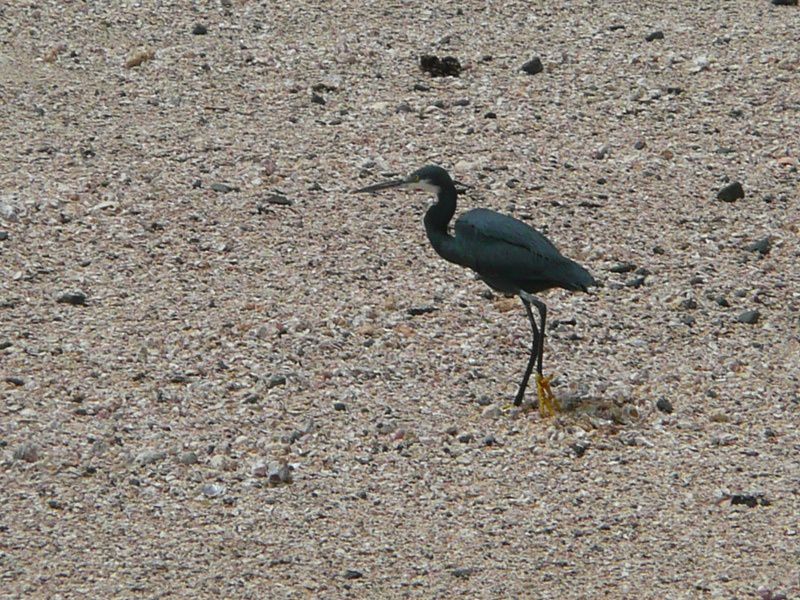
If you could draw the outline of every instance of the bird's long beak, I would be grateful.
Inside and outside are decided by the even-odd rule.
[[[354,190],[354,193],[369,192],[374,192],[390,188],[397,187],[401,186],[407,182],[403,179],[399,179],[397,180],[393,180],[380,183],[365,187],[360,189]]]

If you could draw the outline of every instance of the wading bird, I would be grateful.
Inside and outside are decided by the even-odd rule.
[[[525,372],[514,402],[517,406],[521,404],[533,367],[536,362],[536,382],[540,413],[544,416],[554,415],[560,407],[550,388],[551,377],[543,377],[542,368],[547,306],[533,295],[552,288],[561,288],[572,291],[588,291],[588,287],[596,285],[595,280],[585,268],[562,255],[546,237],[525,223],[506,215],[482,208],[473,209],[461,215],[455,222],[453,237],[448,232],[448,226],[456,210],[457,189],[449,174],[440,166],[428,165],[415,171],[405,178],[377,184],[360,189],[355,192],[373,192],[396,187],[427,191],[437,195],[437,201],[425,212],[424,223],[428,239],[436,252],[445,260],[471,269],[489,286],[500,293],[518,295],[526,310],[533,332],[531,353]],[[531,308],[532,303],[538,310],[541,322],[538,328]]]

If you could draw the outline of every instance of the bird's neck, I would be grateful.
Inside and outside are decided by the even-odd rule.
[[[457,193],[455,187],[449,187],[441,190],[438,194],[438,201],[427,210],[424,219],[425,227],[428,239],[437,253],[448,261],[455,262],[455,239],[448,234],[448,225],[456,210],[456,199]]]

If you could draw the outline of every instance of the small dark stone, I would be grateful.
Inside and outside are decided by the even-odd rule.
[[[453,102],[453,106],[457,106],[462,107],[468,106],[470,104],[470,100],[467,98],[460,98],[462,99],[457,99]]]
[[[486,395],[482,395],[477,401],[478,405],[483,406],[487,406],[491,404],[492,402],[491,398]]]
[[[5,341],[0,341],[0,350],[4,350],[14,345],[13,344],[12,342],[8,340],[3,340]]]
[[[645,142],[641,140],[637,140],[634,144],[634,148],[638,150],[644,149],[646,147],[646,143]]]
[[[497,118],[497,114],[494,112],[490,111],[485,114],[484,117],[488,119],[495,119]]]
[[[682,315],[679,320],[684,324],[691,327],[696,321],[695,317],[694,317],[690,315]]]
[[[688,282],[692,285],[700,285],[704,283],[705,283],[705,281],[703,277],[698,275],[697,276],[693,276]]]
[[[416,91],[426,92],[430,91],[430,86],[420,83],[416,83],[412,88]]]
[[[717,296],[714,300],[719,306],[724,307],[730,307],[730,304],[725,297],[721,296]]]
[[[576,457],[582,457],[590,446],[590,441],[583,439],[579,439],[570,446]]]
[[[243,403],[248,404],[256,404],[260,400],[260,396],[256,393],[251,392],[246,395],[243,400]]]
[[[293,200],[281,194],[275,193],[266,198],[266,202],[273,205],[286,206],[291,206],[295,203]]]
[[[497,444],[497,440],[496,439],[493,435],[489,434],[490,435],[485,436],[483,440],[483,445],[486,446],[493,446]]]
[[[771,0],[771,4],[778,6],[798,6],[798,0]]]
[[[238,187],[233,186],[223,183],[214,183],[210,186],[213,191],[224,193],[228,193],[234,191],[239,191]]]
[[[347,569],[343,575],[345,579],[350,580],[360,579],[364,577],[363,573],[357,570]]]
[[[659,30],[656,30],[646,35],[645,40],[649,42],[662,39],[665,37],[663,31]]]
[[[197,179],[193,181],[192,186],[193,189],[198,189],[202,187],[202,181],[199,179]]]
[[[750,508],[753,508],[759,505],[766,506],[770,505],[772,503],[767,499],[766,499],[762,493],[757,493],[749,494],[735,494],[731,495],[730,500],[731,505],[744,505]]]
[[[625,30],[625,25],[621,24],[613,24],[608,27],[609,32],[610,31]]]
[[[284,375],[272,375],[266,383],[267,389],[271,389],[280,385],[285,385],[287,380]]]
[[[325,105],[326,101],[323,96],[315,92],[312,92],[311,97],[311,102],[315,104],[321,105]]]
[[[761,239],[751,243],[745,246],[745,249],[752,252],[757,252],[762,255],[766,255],[770,252],[771,246],[771,238],[768,236]]]
[[[459,435],[457,439],[461,443],[469,443],[473,441],[474,440],[474,436],[470,433],[466,433]]]
[[[446,434],[451,436],[455,436],[458,432],[458,428],[455,426],[449,426],[445,431]]]
[[[692,298],[688,298],[681,301],[678,307],[685,310],[692,310],[698,308],[697,301]]]
[[[473,574],[477,573],[477,569],[473,567],[463,567],[459,568],[452,569],[452,576],[459,578],[468,578]]]
[[[543,72],[544,69],[543,64],[539,56],[534,56],[533,58],[522,65],[521,70],[530,75],[534,75]]]
[[[658,255],[662,255],[666,254],[666,252],[664,248],[660,246],[654,246],[652,250],[653,253]]]
[[[662,397],[657,401],[656,406],[660,411],[666,414],[672,414],[674,410],[673,406],[669,400]]]
[[[205,35],[209,32],[207,26],[197,23],[199,24],[195,24],[192,30],[192,34],[195,35]]]
[[[9,235],[8,232],[4,231],[0,231],[0,241],[4,241],[8,239]]]
[[[19,386],[23,386],[25,382],[23,378],[15,376],[8,376],[4,378],[6,382],[19,387]]]
[[[395,108],[395,112],[399,114],[405,113],[409,113],[414,112],[412,108],[409,104],[404,102],[400,104]]]
[[[735,181],[720,189],[717,195],[717,199],[724,202],[732,202],[745,197],[745,193],[741,183],[737,181]]]
[[[451,76],[458,77],[462,70],[460,63],[457,58],[451,56],[447,56],[440,58],[434,55],[421,55],[419,63],[421,69],[429,74],[433,77]]]
[[[345,403],[338,401],[340,402],[335,402],[333,405],[334,410],[339,411],[345,411],[347,407]]]
[[[49,507],[54,509],[59,510],[63,509],[63,504],[59,501],[55,499],[51,499],[47,501],[47,503]]]
[[[609,268],[609,271],[615,273],[627,273],[636,270],[636,265],[632,263],[618,263]]]
[[[75,290],[62,293],[57,297],[56,302],[61,303],[73,305],[85,305],[86,303],[87,297],[85,293],[79,290]]]
[[[433,306],[427,305],[425,306],[411,307],[407,309],[407,313],[412,316],[416,316],[423,315],[429,313],[435,312],[437,309]]]
[[[757,310],[746,310],[738,315],[736,320],[741,323],[748,324],[753,324],[757,323],[760,317],[760,312]]]
[[[627,287],[638,288],[645,284],[645,276],[638,276],[627,281],[623,284]]]

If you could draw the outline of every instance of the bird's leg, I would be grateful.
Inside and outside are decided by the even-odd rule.
[[[537,361],[537,373],[535,378],[536,382],[540,413],[543,417],[554,416],[561,408],[551,389],[550,383],[552,376],[545,377],[543,374],[543,356],[546,321],[546,305],[538,299],[531,295],[523,292],[523,302],[534,304],[539,311],[540,319],[541,332],[538,336],[538,348],[536,349]],[[529,306],[528,310],[530,314]]]
[[[517,394],[514,401],[514,406],[519,406],[522,402],[523,398],[538,352],[538,346],[539,332],[529,303],[525,298],[521,298],[526,310],[532,329],[532,344],[530,357],[521,383]]]

